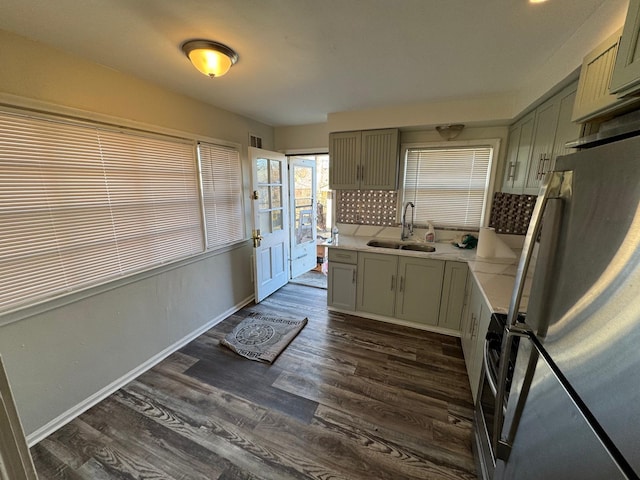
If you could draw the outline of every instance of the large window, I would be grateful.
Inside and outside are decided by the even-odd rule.
[[[415,223],[424,224],[429,221],[439,227],[475,229],[482,225],[487,199],[494,146],[461,146],[459,147],[415,147],[406,149],[404,174],[403,203],[412,202],[415,206]]]
[[[194,142],[167,137],[156,136],[52,119],[0,112],[0,273],[0,311],[4,311],[183,258],[203,251],[202,220]]]
[[[201,164],[204,208],[205,212],[207,239],[207,248],[210,249],[245,239],[244,210],[242,200],[242,177],[239,153],[237,149],[208,143],[200,143],[198,146]]]

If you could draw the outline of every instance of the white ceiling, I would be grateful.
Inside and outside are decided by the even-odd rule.
[[[611,1],[626,5],[626,0],[553,0],[533,6],[526,0],[1,0],[0,5],[0,28],[28,37],[156,83],[211,104],[275,126],[325,122],[328,113],[419,103],[516,91],[592,17],[607,11],[603,6]],[[182,42],[196,37],[223,42],[238,52],[240,60],[225,77],[210,79],[195,71],[179,48]]]

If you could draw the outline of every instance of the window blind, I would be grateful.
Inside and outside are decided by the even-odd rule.
[[[111,131],[101,127],[0,112],[0,285],[0,311],[9,309],[127,275],[203,251],[197,169],[193,144],[174,139],[145,136],[130,132]]]
[[[478,147],[442,148],[422,148],[408,149],[406,154],[403,202],[412,201],[415,206],[415,222],[425,224],[428,220],[441,227],[479,228],[482,224],[486,198],[486,190],[488,186],[493,148],[488,146]]]
[[[208,249],[245,239],[244,211],[242,201],[242,173],[239,153],[237,149],[208,143],[199,143],[198,147],[201,166],[203,195]]]

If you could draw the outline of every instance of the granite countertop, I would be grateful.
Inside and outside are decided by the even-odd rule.
[[[449,241],[440,241],[433,244],[436,248],[435,252],[423,252],[366,246],[371,239],[399,241],[399,235],[382,234],[383,232],[364,231],[365,235],[347,235],[340,233],[337,245],[327,244],[330,249],[344,249],[400,256],[406,256],[463,262],[467,263],[471,272],[481,289],[485,299],[491,310],[496,313],[508,313],[509,306],[521,251],[514,249],[514,258],[486,258],[476,257],[476,249],[470,250],[457,248]],[[525,286],[520,308],[520,312],[526,312],[531,281],[530,274],[525,282]],[[411,240],[402,243],[424,243]]]

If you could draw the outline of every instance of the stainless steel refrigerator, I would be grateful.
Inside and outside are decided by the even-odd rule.
[[[496,459],[494,479],[525,480],[589,480],[638,479],[640,474],[640,137],[634,137],[560,157],[537,201],[520,262],[502,347],[497,389],[493,442]],[[517,316],[525,278],[531,260],[537,256],[525,322]],[[516,341],[517,346],[515,368],[510,372],[507,361]]]

